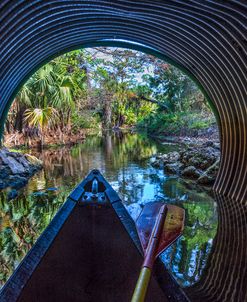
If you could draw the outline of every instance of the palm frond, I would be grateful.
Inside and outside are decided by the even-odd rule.
[[[42,130],[48,126],[51,126],[55,124],[58,118],[58,113],[56,109],[52,107],[47,107],[45,108],[39,108],[27,109],[25,112],[24,116],[25,116],[24,120],[31,126],[35,127],[39,127]]]

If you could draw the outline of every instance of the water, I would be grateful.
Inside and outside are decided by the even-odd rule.
[[[119,194],[132,217],[136,219],[145,203],[159,200],[178,205],[184,208],[186,212],[186,224],[183,236],[166,251],[161,255],[166,267],[170,270],[177,281],[184,287],[190,286],[199,280],[203,273],[211,250],[217,227],[217,211],[216,204],[211,196],[204,190],[178,177],[166,175],[163,171],[152,167],[150,163],[150,158],[159,152],[167,152],[177,150],[181,147],[175,144],[159,144],[139,134],[124,133],[108,134],[104,136],[96,136],[88,137],[85,143],[74,146],[70,148],[64,147],[57,149],[46,150],[41,153],[32,153],[44,161],[44,169],[33,177],[25,188],[19,193],[19,197],[12,201],[6,201],[6,191],[0,192],[0,281],[2,286],[17,266],[66,199],[70,192],[88,173],[93,168],[99,169],[112,186]]]

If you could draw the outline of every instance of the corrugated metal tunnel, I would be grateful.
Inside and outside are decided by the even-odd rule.
[[[60,54],[77,48],[98,45],[123,46],[148,52],[168,60],[181,68],[197,82],[208,98],[218,118],[221,135],[221,148],[222,152],[220,169],[215,186],[215,191],[243,203],[247,198],[247,17],[247,1],[179,0],[154,0],[134,1],[118,0],[114,1],[66,0],[0,0],[0,107],[1,127],[2,131],[7,112],[14,98],[21,86],[33,72],[50,59]],[[211,292],[216,285],[209,284]],[[209,289],[204,285],[204,291]]]

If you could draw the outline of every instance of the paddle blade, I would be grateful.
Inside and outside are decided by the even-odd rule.
[[[144,253],[145,254],[154,226],[161,207],[165,204],[163,203],[147,203],[144,207],[136,222],[136,226],[138,234]]]
[[[155,258],[162,252],[180,236],[183,230],[184,224],[184,211],[182,208],[172,205],[166,205],[167,209],[166,216],[163,228],[161,234],[158,247],[155,253]],[[147,203],[144,207],[141,213],[136,222],[136,227],[138,232],[139,238],[141,242],[144,253],[145,254],[157,218],[160,210],[164,203]]]
[[[184,228],[185,210],[177,206],[171,205],[167,205],[167,212],[162,232],[160,238],[158,247],[156,251],[156,257],[172,244],[174,241],[180,237],[183,231]]]

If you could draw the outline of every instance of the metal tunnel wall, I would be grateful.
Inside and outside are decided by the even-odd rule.
[[[114,1],[60,0],[0,0],[0,6],[1,21],[0,28],[1,47],[0,52],[0,115],[2,124],[15,94],[16,94],[22,82],[42,64],[50,58],[67,50],[100,42],[124,40],[132,42],[133,47],[137,47],[138,43],[154,49],[168,57],[193,75],[204,88],[219,114],[222,150],[220,171],[215,186],[215,191],[239,200],[244,200],[247,196],[247,146],[246,142],[247,112],[246,100],[247,94],[247,1],[231,1],[194,0],[132,1],[120,0]]]
[[[224,0],[145,0],[141,1],[133,0],[97,1],[83,0],[0,0],[0,125],[2,130],[9,107],[20,87],[35,70],[53,57],[75,48],[97,45],[120,45],[149,52],[170,60],[182,68],[199,83],[210,100],[218,116],[221,135],[221,147],[222,152],[220,169],[214,191],[235,200],[225,204],[219,196],[220,213],[227,212],[236,223],[236,233],[239,226],[243,229],[242,236],[246,233],[247,167],[247,1]],[[236,257],[230,256],[232,248],[227,246],[230,239],[238,250],[240,240],[235,242],[235,232],[228,232],[227,225],[222,214],[219,230],[227,240],[216,239],[216,244],[208,274],[196,288],[188,291],[189,295],[200,301],[244,301],[247,297],[239,294],[239,290],[246,285],[246,276],[244,271],[239,282],[227,273],[229,260],[234,273],[239,265],[235,261]],[[239,225],[239,211],[233,212],[232,205],[236,201],[245,214]],[[239,257],[242,267],[246,267],[246,256],[242,253]],[[231,290],[224,290],[231,283]],[[219,275],[221,282],[216,282]],[[226,257],[222,261],[225,250]]]
[[[220,171],[215,186],[215,191],[239,200],[247,199],[247,146],[246,142],[247,112],[246,100],[247,94],[247,30],[247,1],[214,1],[208,0],[200,1],[196,0],[186,1],[177,0],[169,1],[125,1],[121,0],[110,1],[30,0],[0,0],[1,23],[0,34],[1,39],[0,58],[0,114],[2,123],[13,98],[24,79],[40,65],[53,56],[70,49],[96,42],[108,40],[125,40],[155,49],[189,71],[202,85],[219,113],[221,134],[222,152]]]
[[[124,40],[142,44],[157,50],[173,60],[193,74],[204,87],[219,113],[222,138],[222,158],[220,171],[215,188],[219,192],[240,199],[246,198],[247,188],[246,183],[247,163],[246,142],[247,108],[246,104],[247,70],[247,38],[246,34],[247,18],[247,2],[243,1],[68,1],[2,1],[0,3],[1,18],[0,93],[1,103],[0,113],[2,117],[8,108],[12,99],[23,80],[41,64],[53,56],[70,49],[96,42],[107,40]]]

